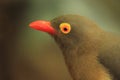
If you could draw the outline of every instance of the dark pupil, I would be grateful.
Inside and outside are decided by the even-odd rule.
[[[64,31],[67,31],[69,29],[65,28],[64,27]]]

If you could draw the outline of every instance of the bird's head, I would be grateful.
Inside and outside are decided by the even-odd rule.
[[[89,34],[93,33],[91,31],[91,27],[97,26],[94,23],[83,17],[78,15],[64,15],[53,19],[54,20],[49,21],[45,21],[41,20],[35,21],[31,23],[30,22],[30,27],[40,31],[46,32],[52,35],[57,43],[61,46],[59,47],[69,48],[73,47],[77,45],[78,45],[79,42],[84,40],[85,38],[82,38],[86,36],[86,38],[88,34],[91,33]]]

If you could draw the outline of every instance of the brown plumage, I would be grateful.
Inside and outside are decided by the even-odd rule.
[[[47,32],[50,34],[52,34],[52,36],[55,40],[59,46],[63,53],[64,59],[70,73],[73,79],[74,80],[120,80],[120,57],[120,38],[116,35],[114,35],[110,33],[105,31],[100,28],[93,22],[84,17],[76,15],[63,15],[52,20],[48,23],[47,21],[46,24],[42,21],[36,21],[30,24],[31,27],[36,29],[39,30]],[[65,28],[62,31],[61,28],[61,24],[64,23],[65,23]],[[48,30],[42,28],[45,27],[49,27],[53,28]],[[66,27],[67,25],[67,29],[71,31],[67,33],[66,32]],[[67,24],[70,24],[70,28],[72,29],[69,29]],[[63,26],[64,28],[64,25],[62,25]]]

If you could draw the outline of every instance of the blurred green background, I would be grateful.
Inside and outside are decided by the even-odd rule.
[[[19,4],[20,7],[17,6],[19,5],[13,6],[15,10],[9,12],[12,12],[16,14],[16,12],[18,12],[20,16],[20,18],[15,19],[16,17],[15,18],[11,17],[16,15],[8,15],[11,13],[6,12],[9,20],[7,22],[11,21],[11,19],[12,19],[14,23],[9,23],[12,24],[16,24],[14,28],[11,26],[6,25],[5,29],[2,28],[1,34],[7,34],[6,38],[5,39],[6,41],[3,40],[5,46],[8,46],[4,49],[9,51],[4,53],[10,55],[3,59],[10,58],[5,61],[9,63],[9,65],[5,68],[9,68],[8,74],[11,80],[71,80],[71,78],[68,72],[61,52],[56,44],[52,38],[46,33],[40,32],[32,29],[28,26],[30,22],[41,19],[46,20],[50,20],[57,16],[65,14],[77,14],[88,17],[90,19],[96,22],[99,26],[105,30],[117,33],[119,33],[120,29],[120,4],[119,6],[120,1],[118,0],[28,0],[24,2],[25,1],[18,1],[17,3],[13,0],[9,1],[9,2],[6,0],[5,5],[2,2],[3,8],[3,13],[4,11],[4,6],[5,6],[9,4],[15,3],[13,4]],[[1,19],[1,24],[2,22],[6,24],[7,24],[5,19]],[[7,27],[9,27],[8,31],[12,31],[8,33],[7,33]],[[19,11],[19,9],[20,8],[23,9],[25,10]],[[12,9],[7,9],[8,11]],[[9,37],[13,36],[13,38]],[[13,35],[10,34],[11,32]],[[12,41],[8,41],[11,40],[12,38]]]

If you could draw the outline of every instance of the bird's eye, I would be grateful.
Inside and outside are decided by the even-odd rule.
[[[61,23],[59,27],[62,33],[67,34],[71,31],[71,25],[68,23]]]

